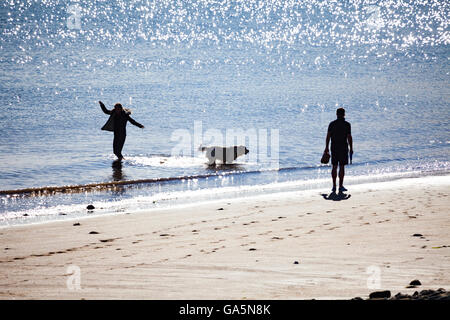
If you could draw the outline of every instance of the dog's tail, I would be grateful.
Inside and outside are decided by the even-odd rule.
[[[198,149],[199,151],[204,152],[206,149],[206,147],[205,147],[201,145],[200,145]]]

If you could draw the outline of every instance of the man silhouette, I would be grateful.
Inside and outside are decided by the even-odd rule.
[[[131,111],[124,109],[120,103],[115,104],[114,109],[110,110],[106,109],[105,105],[99,100],[100,107],[104,113],[110,115],[108,122],[102,127],[102,130],[112,131],[114,132],[113,149],[114,154],[117,156],[120,162],[123,158],[122,153],[121,153],[126,137],[126,127],[127,121],[140,128],[144,128],[144,126],[133,119],[130,116]]]
[[[336,192],[337,167],[339,164],[339,193],[341,193],[348,190],[343,185],[345,170],[345,166],[348,162],[349,145],[350,147],[350,154],[353,155],[353,144],[351,132],[351,126],[349,122],[345,121],[345,108],[338,108],[336,112],[337,119],[331,122],[328,127],[328,132],[326,138],[326,147],[324,152],[329,154],[329,150],[328,146],[331,139],[331,152],[332,172],[331,172],[333,183],[332,192]]]

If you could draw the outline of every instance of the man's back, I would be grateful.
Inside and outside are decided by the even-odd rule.
[[[347,139],[348,135],[351,134],[351,127],[350,123],[343,118],[339,118],[330,123],[328,128],[328,132],[331,137],[331,149],[333,150],[340,149],[344,149],[348,150],[348,146]]]

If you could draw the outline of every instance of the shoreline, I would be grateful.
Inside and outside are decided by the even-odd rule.
[[[327,188],[321,187],[326,180],[327,184],[331,183],[330,178],[325,179],[311,180],[297,180],[280,182],[275,184],[261,185],[232,186],[219,188],[212,188],[218,193],[224,191],[228,195],[215,200],[209,199],[197,199],[194,201],[175,203],[178,199],[178,196],[169,196],[169,200],[157,198],[153,200],[153,204],[162,200],[164,206],[156,206],[146,209],[128,209],[125,204],[118,210],[110,211],[102,206],[111,202],[87,202],[83,204],[77,204],[78,209],[78,213],[60,214],[47,214],[32,216],[20,221],[21,217],[7,218],[0,225],[0,229],[9,228],[18,226],[37,225],[55,222],[69,221],[119,215],[124,214],[149,212],[165,210],[180,210],[194,206],[207,204],[211,204],[222,201],[250,199],[254,198],[272,196],[281,196],[292,193],[299,192],[307,194],[310,192],[328,192]],[[369,185],[377,185],[382,186],[382,183],[387,183],[409,179],[425,178],[430,177],[450,176],[450,172],[446,171],[420,172],[416,172],[412,171],[403,173],[399,172],[391,174],[382,174],[366,178],[363,176],[349,176],[345,178],[348,183],[350,179],[350,188],[365,188]],[[193,192],[194,194],[198,192],[204,192],[208,189],[198,189],[200,190],[181,191],[181,193]],[[95,204],[95,210],[87,212],[86,206],[90,204]],[[182,198],[190,198],[182,194]],[[244,190],[238,189],[244,186]],[[40,195],[43,196],[54,196],[52,195]],[[315,185],[312,188],[308,185]],[[24,211],[27,215],[30,212]]]
[[[54,299],[249,299],[347,299],[358,296],[366,297],[378,288],[368,288],[369,277],[380,273],[380,289],[412,294],[415,290],[445,288],[450,289],[450,237],[448,233],[450,219],[447,215],[450,175],[400,179],[384,182],[352,185],[349,189],[350,198],[327,201],[321,194],[329,194],[328,189],[293,191],[191,204],[180,208],[165,208],[127,214],[115,214],[0,228],[0,299]],[[72,273],[71,266],[79,267],[81,277],[80,290],[71,290],[66,284]],[[423,285],[417,289],[405,289],[412,279],[420,279]]]

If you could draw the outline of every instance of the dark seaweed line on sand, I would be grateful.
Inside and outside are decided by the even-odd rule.
[[[10,194],[19,195],[47,195],[60,192],[61,193],[65,193],[80,192],[101,190],[112,189],[119,186],[164,182],[186,179],[193,179],[210,177],[219,175],[197,175],[199,176],[176,177],[144,179],[106,182],[76,185],[58,186],[39,187],[10,190],[0,190],[0,195],[12,195]]]
[[[250,174],[260,173],[268,171],[279,171],[299,169],[302,168],[291,167],[289,168],[270,169],[264,170],[245,171],[223,172],[216,174],[205,174],[201,175],[185,176],[161,178],[155,178],[119,181],[114,181],[95,183],[75,185],[57,186],[36,187],[19,189],[5,190],[0,190],[0,195],[23,195],[34,196],[51,195],[57,193],[76,193],[90,191],[101,191],[111,189],[122,186],[144,184],[158,183],[174,181],[200,179],[229,175],[233,175],[245,173]]]

